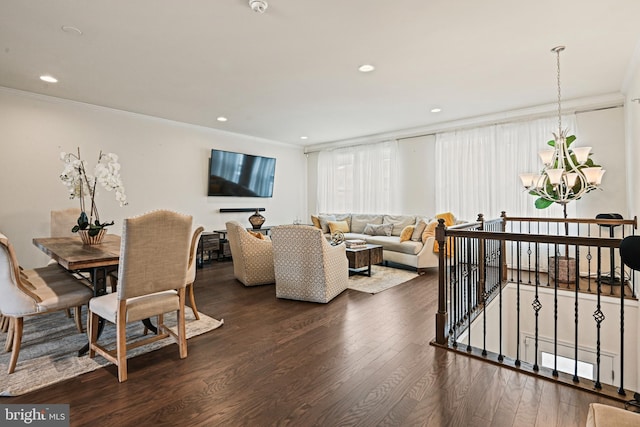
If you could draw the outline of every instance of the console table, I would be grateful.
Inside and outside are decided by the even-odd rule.
[[[200,238],[197,251],[199,255],[199,259],[197,261],[197,266],[202,267],[205,260],[205,254],[206,252],[208,262],[212,260],[212,253],[215,253],[216,259],[219,258],[220,244],[220,234],[216,231],[212,232],[203,232]]]

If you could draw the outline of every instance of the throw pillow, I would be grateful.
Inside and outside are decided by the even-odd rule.
[[[328,221],[328,223],[329,229],[331,234],[333,234],[337,231],[340,231],[344,233],[348,233],[349,231],[349,227],[347,221]]]
[[[436,219],[440,219],[440,218],[445,220],[445,226],[451,226],[455,225],[455,216],[450,212],[445,212],[447,213],[443,213],[436,215]]]
[[[336,219],[335,215],[319,215],[318,217],[320,222],[321,228],[323,233],[329,233],[329,229],[328,222],[331,221],[336,221]]]
[[[265,239],[265,235],[263,233],[251,231],[252,230],[248,230],[248,233],[257,238],[260,240],[264,240]]]
[[[422,235],[423,232],[427,225],[428,221],[428,220],[424,218],[420,218],[418,219],[417,219],[411,239],[413,241],[421,241]]]
[[[423,232],[421,236],[422,243],[424,244],[429,237],[435,237],[435,230],[439,222],[435,221],[431,221],[430,223],[426,225]],[[434,248],[437,243],[435,241]]]
[[[408,241],[411,240],[415,227],[414,225],[410,225],[405,227],[404,228],[401,232],[400,237],[400,242]]]
[[[391,236],[392,231],[393,227],[393,224],[367,224],[364,230],[364,234],[375,236]]]
[[[322,228],[320,222],[319,218],[317,216],[311,215],[311,220],[313,225],[317,228]]]

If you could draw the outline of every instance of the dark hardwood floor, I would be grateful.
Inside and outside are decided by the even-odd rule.
[[[188,358],[180,361],[175,344],[129,360],[129,381],[119,384],[115,367],[110,366],[23,396],[0,399],[0,403],[70,403],[72,426],[241,426],[291,425],[296,426],[388,425],[403,426],[585,426],[589,402],[600,402],[622,407],[621,403],[434,347],[429,344],[434,336],[437,295],[437,272],[433,271],[404,284],[375,295],[348,290],[326,305],[276,299],[273,285],[246,288],[234,279],[231,261],[213,263],[198,271],[195,291],[200,311],[216,318],[225,318],[224,326],[207,334],[189,339]]]

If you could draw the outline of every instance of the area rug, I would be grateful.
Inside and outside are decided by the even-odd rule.
[[[347,288],[372,294],[378,293],[390,288],[404,283],[418,276],[417,272],[377,265],[373,265],[371,277],[359,274],[351,275],[349,279],[349,284]]]
[[[87,335],[78,333],[73,319],[67,318],[64,312],[56,312],[25,319],[22,345],[15,372],[7,375],[10,354],[0,350],[0,396],[13,396],[20,395],[99,368],[111,364],[99,355],[92,359],[87,356],[78,357],[77,352],[87,341]],[[200,320],[196,320],[191,310],[187,309],[185,314],[187,338],[203,334],[223,325],[224,320],[216,320],[199,312]],[[174,340],[167,338],[128,351],[129,358],[169,345],[176,345]],[[110,348],[109,343],[115,343],[115,325],[106,323],[99,342],[104,343]],[[143,325],[139,322],[134,322],[127,325],[127,336],[130,341],[142,337]],[[165,324],[170,327],[176,325],[175,312],[165,315]],[[0,332],[0,342],[3,348],[7,334]],[[83,320],[86,324],[86,309],[83,309]]]

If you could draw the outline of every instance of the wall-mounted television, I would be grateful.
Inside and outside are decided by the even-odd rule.
[[[276,158],[272,158],[227,151],[211,149],[208,188],[208,196],[262,197],[272,197],[273,190]]]

